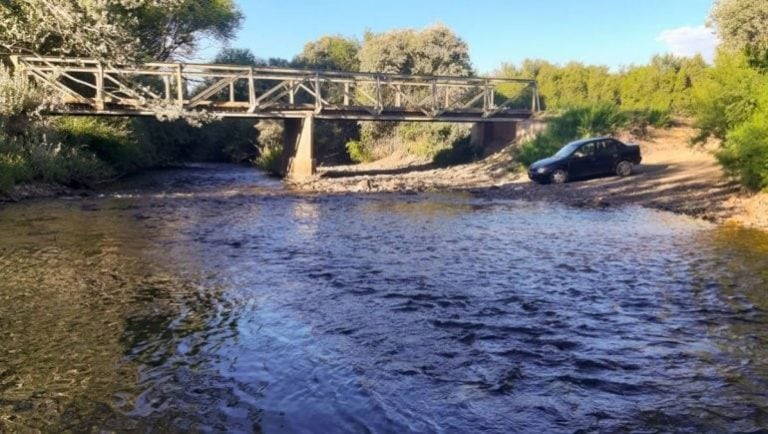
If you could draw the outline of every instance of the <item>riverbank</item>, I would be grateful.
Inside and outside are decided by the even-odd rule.
[[[712,153],[718,145],[715,141],[696,147],[688,145],[696,132],[692,127],[684,125],[666,129],[652,129],[648,138],[640,139],[623,135],[621,139],[641,144],[643,162],[628,178],[606,177],[558,185],[539,185],[529,181],[524,171],[509,171],[514,164],[508,149],[504,149],[478,162],[449,168],[438,169],[423,161],[396,157],[368,164],[320,168],[318,177],[307,181],[292,183],[292,188],[301,191],[336,193],[345,192],[415,192],[437,190],[464,190],[483,197],[557,202],[578,207],[603,207],[627,205],[637,205],[691,216],[718,223],[732,223],[768,230],[768,193],[750,194],[735,182],[726,178]]]

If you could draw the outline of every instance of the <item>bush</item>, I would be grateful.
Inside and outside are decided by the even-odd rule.
[[[587,107],[571,108],[558,117],[551,120],[544,131],[533,139],[524,143],[520,147],[513,149],[513,156],[519,162],[527,166],[540,159],[550,156],[567,143],[580,138],[586,137],[612,134],[627,125],[627,115],[619,110],[617,106],[613,104],[605,103]]]
[[[85,149],[59,144],[51,144],[41,135],[31,133],[26,136],[12,138],[0,133],[0,191],[8,191],[16,184],[23,182],[38,181],[56,183],[73,187],[84,187],[112,176],[114,172],[94,155]]]
[[[369,146],[364,143],[360,141],[353,140],[346,143],[346,149],[349,156],[352,161],[356,163],[368,162],[373,160],[373,155]]]
[[[90,117],[62,117],[55,120],[54,125],[62,141],[71,147],[84,146],[120,174],[130,173],[142,168],[155,165],[159,159],[155,151],[155,146],[147,141],[136,140],[134,129],[128,119],[109,119]]]
[[[282,164],[283,148],[280,146],[269,146],[262,149],[262,153],[254,160],[254,165],[274,176],[280,176],[282,173]]]
[[[451,148],[456,143],[463,138],[469,135],[469,125],[440,123],[406,122],[397,127],[398,134],[405,148],[409,154],[421,157],[433,158],[440,152]]]
[[[443,149],[435,154],[433,161],[434,164],[439,167],[444,167],[472,162],[478,155],[477,150],[471,146],[471,140],[470,136],[466,136],[456,141],[450,148]]]
[[[723,147],[716,154],[718,159],[728,174],[737,178],[746,187],[753,190],[763,190],[768,188],[768,119],[765,112],[758,112],[750,119],[729,132]]]

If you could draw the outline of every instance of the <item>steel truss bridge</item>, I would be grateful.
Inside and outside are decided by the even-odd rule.
[[[528,122],[541,109],[535,80],[440,76],[422,76],[379,73],[359,73],[226,65],[179,63],[147,63],[136,65],[112,65],[93,59],[11,55],[14,67],[48,90],[56,101],[47,113],[54,115],[141,116],[172,119],[199,113],[217,118],[269,118],[284,119],[284,167],[286,175],[295,178],[311,177],[315,172],[313,132],[315,119],[342,120],[460,122],[473,122],[472,141],[474,146],[482,146],[497,139],[514,140],[519,133],[518,124]]]
[[[94,59],[29,56],[11,56],[15,66],[34,80],[62,98],[63,104],[52,110],[64,114],[139,116],[156,116],[173,107],[186,111],[203,111],[219,117],[240,118],[303,118],[309,115],[319,119],[337,119],[397,121],[489,122],[527,119],[539,110],[539,99],[535,80],[440,76],[418,76],[378,73],[359,73],[245,66],[181,63],[148,63],[130,66],[106,64]]]

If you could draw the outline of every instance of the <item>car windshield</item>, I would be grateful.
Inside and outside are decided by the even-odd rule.
[[[579,141],[575,142],[572,142],[566,145],[562,148],[554,155],[555,157],[562,158],[570,155],[584,143],[585,142]]]

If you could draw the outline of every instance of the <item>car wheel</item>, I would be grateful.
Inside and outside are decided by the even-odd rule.
[[[559,170],[555,170],[550,176],[550,179],[553,184],[562,184],[566,182],[568,178],[568,175],[566,171],[561,169],[557,169]]]
[[[617,164],[616,169],[616,174],[620,177],[624,177],[629,176],[632,172],[633,167],[631,162],[626,161],[622,161]]]

